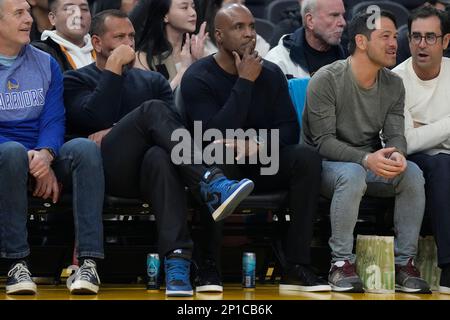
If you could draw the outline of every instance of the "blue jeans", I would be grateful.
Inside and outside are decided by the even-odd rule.
[[[377,176],[371,171],[367,171],[359,164],[347,162],[336,162],[324,160],[322,164],[322,194],[332,200],[330,210],[331,229],[332,233],[329,242],[332,253],[332,262],[346,260],[355,261],[355,256],[352,252],[354,239],[353,234],[358,215],[360,202],[364,194],[376,197],[395,197],[394,221],[395,243],[395,264],[405,265],[410,257],[415,257],[417,250],[417,245],[424,212],[425,202],[424,180],[422,172],[416,164],[408,161],[407,168],[404,173],[392,179],[387,179]]]
[[[104,195],[104,179],[102,161],[99,148],[90,139],[78,138],[65,143],[60,149],[60,153],[53,163],[52,167],[59,182],[62,182],[64,186],[63,190],[71,189],[73,194],[73,207],[76,242],[78,250],[78,257],[89,257],[102,259],[104,256],[102,214]],[[29,168],[27,150],[22,144],[15,142],[0,143],[0,254],[2,258],[17,259],[23,258],[29,255],[30,251],[27,239],[27,185]]]

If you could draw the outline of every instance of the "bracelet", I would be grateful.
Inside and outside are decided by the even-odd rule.
[[[365,154],[365,155],[362,160],[362,164],[365,169],[368,169],[368,158],[370,154],[369,153]]]

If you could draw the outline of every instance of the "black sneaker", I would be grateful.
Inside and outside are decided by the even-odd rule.
[[[76,272],[72,282],[69,289],[72,294],[97,294],[99,289],[100,280],[96,268],[96,262],[90,259],[86,259],[83,264]]]
[[[399,291],[409,293],[416,293],[427,294],[431,293],[430,287],[426,281],[422,279],[420,275],[420,271],[415,267],[414,262],[412,258],[410,258],[405,266],[395,265],[395,274],[396,290]]]
[[[194,283],[196,292],[216,292],[220,293],[223,292],[223,287],[220,275],[216,265],[214,261],[207,259],[209,260],[204,260],[197,270],[197,274]]]
[[[298,291],[311,292],[332,291],[330,285],[324,280],[320,278],[307,267],[299,265],[294,266],[289,268],[283,275],[280,282],[279,289],[282,290]]]
[[[360,278],[357,274],[354,264],[347,260],[342,261],[338,261],[332,264],[328,277],[328,281],[332,289],[332,291],[341,292],[364,293],[362,280]]]
[[[37,290],[36,284],[32,281],[31,274],[26,264],[24,261],[20,261],[12,266],[7,275],[8,275],[6,286],[6,294],[28,295],[32,295],[36,294]]]
[[[443,268],[441,274],[439,286],[439,292],[445,294],[450,294],[450,266]]]

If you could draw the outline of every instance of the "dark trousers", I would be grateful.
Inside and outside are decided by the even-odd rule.
[[[450,264],[450,179],[450,155],[441,153],[432,156],[421,153],[416,153],[407,158],[416,163],[423,172],[425,180],[426,203],[425,214],[431,215],[432,223],[432,227],[438,251],[438,265],[441,267],[446,264]]]
[[[260,175],[260,167],[256,165],[226,165],[220,167],[228,178],[239,179],[246,177],[252,179],[255,183],[255,192],[266,192],[287,189],[289,193],[290,220],[287,231],[283,239],[283,248],[287,262],[291,264],[310,264],[310,250],[313,231],[313,220],[317,209],[321,182],[321,157],[313,150],[307,147],[298,145],[291,145],[280,150],[280,164],[278,174],[269,176]],[[214,223],[210,216],[204,216],[203,221],[206,227],[199,244],[201,252],[195,255],[199,259],[210,258],[219,262],[223,223]]]
[[[208,169],[202,165],[174,165],[171,160],[171,150],[178,143],[171,140],[172,131],[183,127],[178,116],[169,105],[159,100],[153,100],[144,103],[121,119],[104,138],[102,142],[102,153],[104,164],[106,188],[107,193],[116,196],[133,198],[138,197],[150,202],[157,221],[159,253],[162,257],[174,249],[183,249],[192,250],[192,243],[187,226],[187,207],[185,189],[185,185],[195,191],[198,187],[199,182]],[[212,168],[210,177],[220,175],[220,170]]]

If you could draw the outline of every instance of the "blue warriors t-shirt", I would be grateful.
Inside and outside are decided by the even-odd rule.
[[[11,141],[19,142],[29,149],[51,148],[56,154],[64,140],[64,108],[62,96],[63,92],[62,76],[56,61],[47,54],[27,45],[22,50],[10,66],[0,65],[0,143]]]

